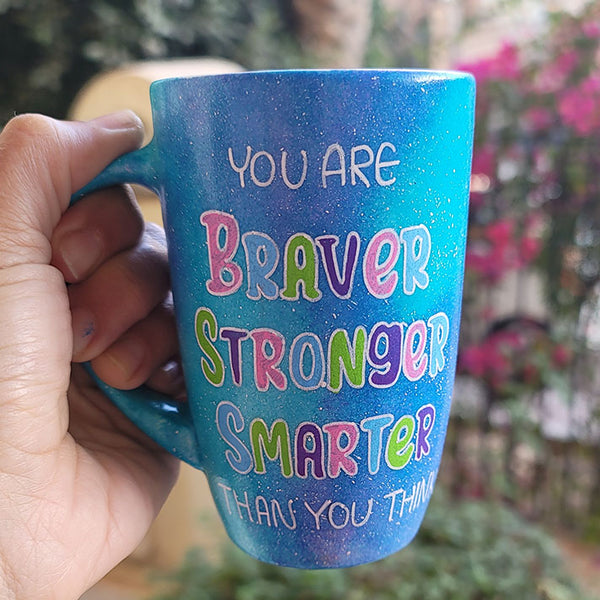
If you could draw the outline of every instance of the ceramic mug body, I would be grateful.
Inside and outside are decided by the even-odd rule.
[[[470,76],[451,72],[411,71],[295,71],[250,73],[158,81],[151,88],[155,137],[149,146],[122,160],[113,179],[143,182],[160,193],[168,244],[174,297],[189,403],[174,427],[166,404],[150,417],[125,406],[129,415],[167,448],[205,471],[220,514],[232,539],[253,556],[276,564],[308,568],[341,567],[379,559],[407,545],[417,532],[436,480],[450,408],[459,329],[474,109],[474,82]],[[181,427],[190,433],[185,443],[177,442]]]

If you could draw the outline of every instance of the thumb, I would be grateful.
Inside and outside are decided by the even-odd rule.
[[[23,115],[10,120],[0,135],[0,268],[23,263],[49,264],[51,257],[50,239],[53,230],[69,203],[71,195],[83,186],[119,155],[138,147],[143,137],[143,126],[138,117],[130,111],[122,111],[87,122],[73,122],[59,121],[40,115]]]
[[[87,122],[63,122],[36,115],[18,117],[9,122],[0,135],[0,412],[0,448],[9,446],[20,451],[43,452],[57,447],[64,437],[68,423],[66,392],[69,384],[72,343],[70,310],[65,283],[59,271],[50,265],[52,232],[69,203],[72,193],[83,186],[117,156],[136,147],[142,139],[142,123],[129,111]],[[0,453],[0,462],[10,459],[7,453]]]

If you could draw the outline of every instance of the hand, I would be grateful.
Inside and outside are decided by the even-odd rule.
[[[158,228],[146,228],[130,194],[125,188],[114,188],[89,195],[67,211],[71,194],[83,186],[117,156],[140,145],[142,137],[142,123],[131,113],[124,111],[86,123],[68,123],[33,115],[11,120],[0,137],[0,598],[25,600],[50,599],[70,600],[78,597],[134,549],[140,541],[177,478],[178,462],[143,435],[100,392],[77,362],[90,360],[98,375],[115,387],[132,388],[146,381],[162,391],[178,395],[182,390],[173,322],[165,246]]]

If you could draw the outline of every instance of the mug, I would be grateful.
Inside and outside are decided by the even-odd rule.
[[[345,567],[378,559],[407,546],[418,530],[436,481],[450,409],[459,330],[474,118],[475,83],[471,75],[455,72],[404,70],[306,71],[253,72],[160,80],[150,86],[154,136],[149,145],[119,158],[78,194],[122,182],[143,184],[160,195],[167,240],[175,309],[188,401],[182,404],[143,387],[128,393],[97,383],[133,422],[170,452],[205,472],[216,504],[230,537],[252,556],[275,564],[303,568]]]

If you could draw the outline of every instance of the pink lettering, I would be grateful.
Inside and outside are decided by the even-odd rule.
[[[201,214],[200,221],[206,227],[209,264],[211,278],[206,284],[208,290],[212,295],[222,296],[235,293],[241,286],[243,277],[242,268],[232,260],[238,248],[240,237],[239,225],[234,217],[230,214],[218,211],[208,211]]]
[[[266,391],[271,383],[278,389],[284,391],[287,387],[287,379],[284,373],[278,368],[283,358],[285,347],[285,340],[282,334],[274,330],[264,328],[264,329],[253,329],[250,334],[254,344],[254,365],[255,379],[257,387],[260,391]]]
[[[335,422],[324,425],[323,429],[328,435],[328,456],[329,460],[328,473],[331,478],[337,478],[342,470],[351,476],[357,475],[358,470],[358,466],[355,460],[349,456],[357,446],[359,438],[359,430],[356,423],[346,422]],[[342,438],[345,438],[345,443],[342,442]]]
[[[407,330],[403,362],[404,372],[407,378],[411,381],[417,381],[424,375],[428,362],[428,357],[425,351],[427,340],[427,328],[424,321],[419,320],[410,324]]]
[[[378,298],[386,298],[392,295],[397,285],[399,277],[394,267],[399,257],[400,251],[400,242],[397,233],[391,229],[384,229],[375,234],[368,244],[364,257],[363,268],[364,281],[370,293]],[[386,258],[381,261],[382,250],[385,245],[389,246],[389,252]]]

